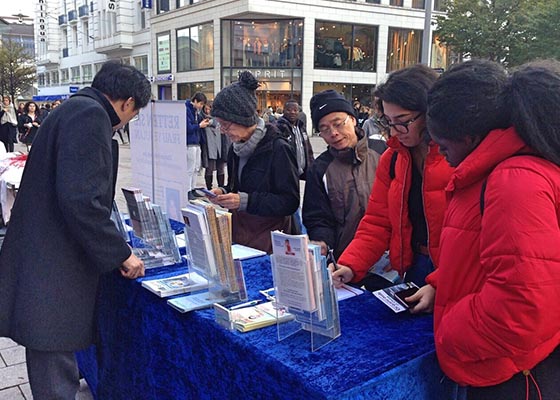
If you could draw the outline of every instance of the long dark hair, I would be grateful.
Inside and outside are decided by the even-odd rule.
[[[534,150],[542,157],[560,166],[560,63],[556,61],[543,62],[528,64],[522,67],[510,77],[508,84],[503,92],[503,112],[509,112],[511,122],[520,137]]]

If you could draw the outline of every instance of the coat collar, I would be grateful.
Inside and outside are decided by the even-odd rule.
[[[105,95],[100,91],[91,87],[87,87],[82,89],[72,97],[77,96],[82,96],[91,98],[95,100],[102,105],[108,114],[111,122],[111,126],[113,127],[117,125],[121,122],[120,118],[114,109],[112,105]]]
[[[328,149],[329,153],[335,158],[345,163],[354,164],[359,164],[367,157],[368,147],[368,141],[366,136],[361,128],[357,128],[356,132],[358,139],[357,145],[352,148],[347,148],[340,150],[335,149],[329,145]]]
[[[530,154],[534,153],[530,147],[526,145],[516,132],[514,127],[510,127],[506,129],[498,129],[490,131],[486,137],[481,142],[457,167],[448,185],[448,190],[452,190],[456,187],[465,187],[488,176],[498,164],[508,158],[517,154]]]

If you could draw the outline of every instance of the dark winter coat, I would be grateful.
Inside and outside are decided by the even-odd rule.
[[[308,135],[306,131],[305,125],[302,121],[298,119],[296,123],[303,137],[303,148],[305,156],[305,165],[303,169],[303,173],[298,177],[302,180],[306,180],[307,172],[313,163],[314,159],[314,155],[312,147]],[[276,126],[282,134],[288,141],[291,145],[297,157],[297,146],[294,140],[298,140],[295,135],[293,131],[292,124],[285,117],[281,117],[280,119],[276,121]]]
[[[102,93],[92,88],[86,88],[62,104],[44,121],[30,151],[6,236],[0,254],[0,336],[6,336],[27,347],[42,351],[73,351],[87,347],[92,343],[94,330],[94,309],[99,276],[117,268],[130,256],[131,252],[109,217],[114,193],[115,163],[112,147],[112,127],[119,122],[119,117]]]
[[[265,136],[259,143],[243,168],[240,179],[238,178],[239,158],[231,148],[228,155],[228,184],[224,189],[229,192],[243,192],[248,193],[247,211],[233,211],[233,242],[271,252],[270,231],[278,229],[291,234],[292,226],[292,214],[297,210],[300,201],[296,162],[295,156],[290,145],[274,126],[267,124]]]
[[[200,145],[202,138],[203,132],[199,125],[202,120],[202,116],[197,111],[194,106],[190,100],[186,100],[185,104],[186,108],[187,130],[187,145]]]

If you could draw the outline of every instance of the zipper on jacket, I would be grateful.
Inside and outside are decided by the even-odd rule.
[[[408,176],[408,171],[410,164],[412,161],[412,156],[409,151],[408,157],[409,155],[409,161],[406,165],[401,194],[401,203],[399,217],[400,218],[399,229],[401,243],[400,256],[400,267],[399,274],[404,282],[406,275],[406,271],[404,271],[403,261],[404,253],[404,245],[403,247],[404,242],[403,231],[402,232],[403,226],[404,200],[406,180]]]

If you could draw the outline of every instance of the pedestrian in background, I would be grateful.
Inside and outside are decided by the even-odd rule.
[[[201,146],[202,160],[202,165],[205,169],[204,177],[207,189],[212,189],[213,185],[213,176],[216,171],[217,187],[223,187],[225,183],[225,170],[227,159],[228,150],[231,143],[227,136],[220,134],[217,121],[211,117],[212,102],[208,102],[203,108],[203,119],[209,118],[209,125],[204,129],[204,139]]]
[[[95,306],[99,280],[102,274],[118,270],[124,278],[134,279],[144,274],[144,263],[134,255],[111,219],[118,164],[118,145],[112,138],[114,131],[136,116],[151,98],[150,84],[143,74],[133,67],[114,62],[104,64],[93,80],[91,88],[84,88],[61,105],[42,125],[29,155],[0,255],[0,336],[9,337],[26,348],[27,367],[32,394],[35,399],[74,399],[79,386],[79,374],[74,352],[89,347],[95,339]]]
[[[11,102],[10,98],[7,96],[3,96],[2,107],[0,114],[0,141],[3,142],[7,152],[14,152],[14,138],[16,135],[18,122],[15,108]]]
[[[185,104],[186,108],[187,128],[187,167],[186,188],[187,196],[189,200],[197,198],[192,190],[196,187],[197,174],[201,167],[201,142],[203,139],[203,130],[210,124],[210,117],[203,117],[202,110],[207,101],[206,95],[200,92],[196,92],[190,100],[186,100]]]

